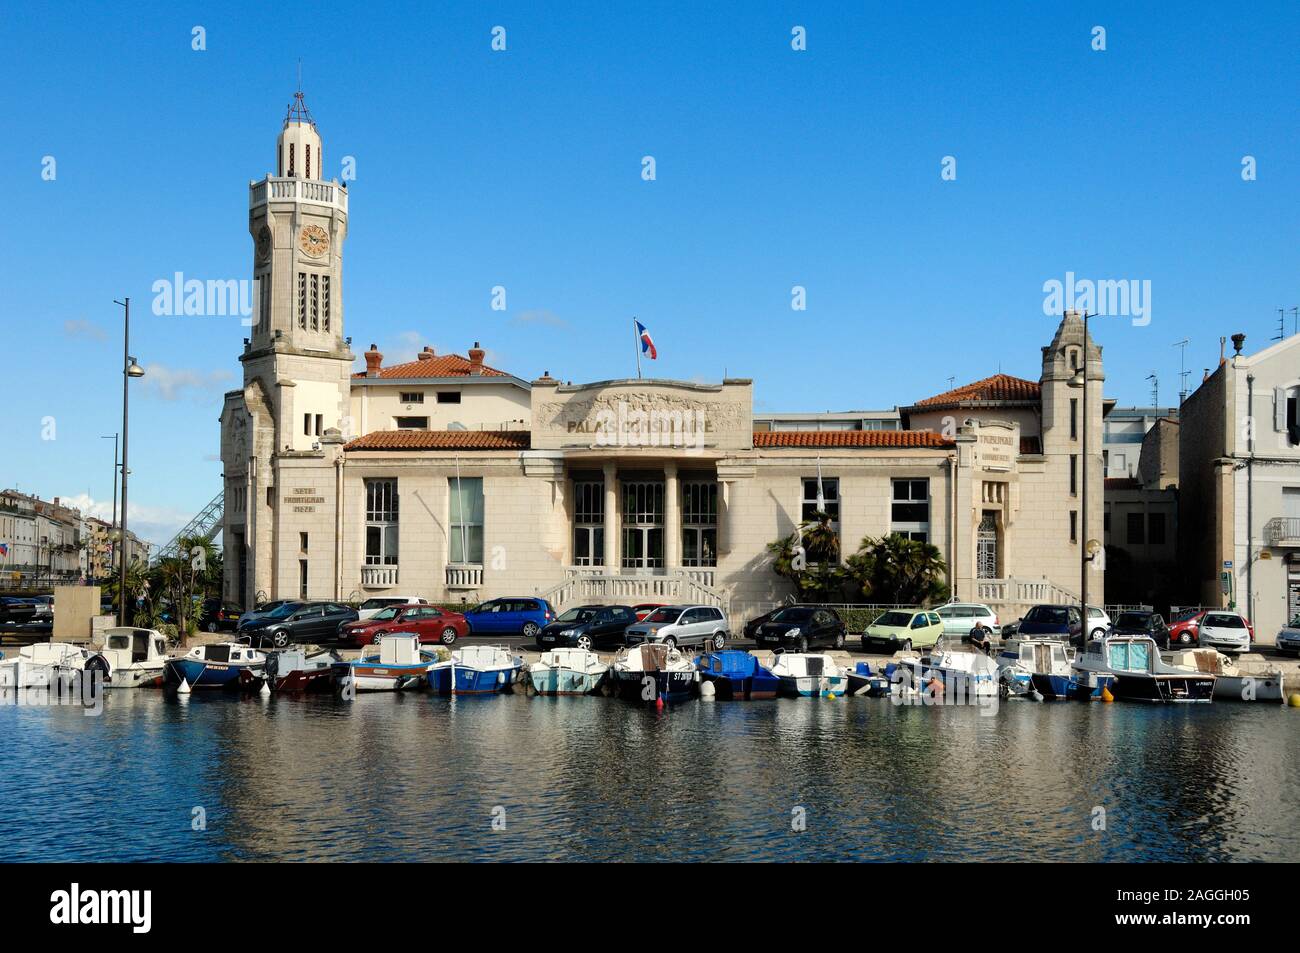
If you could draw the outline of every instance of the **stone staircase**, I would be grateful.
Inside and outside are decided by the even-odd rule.
[[[689,570],[650,575],[613,575],[588,572],[570,575],[561,583],[540,594],[559,610],[570,605],[595,604],[612,604],[631,605],[650,602],[655,603],[705,605],[717,606],[730,618],[730,597],[728,592],[707,583]]]
[[[1012,578],[1001,579],[975,579],[975,597],[971,601],[988,605],[995,610],[1004,624],[1020,618],[1029,607],[1038,604],[1079,604],[1079,596],[1045,578],[1034,579]]]

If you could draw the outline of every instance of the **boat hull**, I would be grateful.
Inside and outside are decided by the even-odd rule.
[[[1215,676],[1183,675],[1132,675],[1117,673],[1112,693],[1120,700],[1156,703],[1208,703],[1213,701]]]
[[[530,683],[537,694],[558,696],[565,695],[586,695],[597,691],[604,676],[604,671],[586,672],[562,668],[551,668],[542,670],[534,669],[529,672]]]
[[[424,686],[427,672],[428,663],[405,665],[384,665],[376,663],[347,665],[343,671],[345,681],[350,679],[354,692],[417,690]]]
[[[329,666],[305,670],[295,670],[270,678],[270,686],[273,691],[279,693],[327,693],[332,691],[336,674],[335,668]],[[246,670],[240,675],[240,685],[247,691],[259,691],[266,680],[262,673]]]
[[[513,667],[480,669],[461,665],[453,667],[449,665],[440,665],[428,670],[428,686],[439,694],[467,695],[472,694],[496,694],[506,691],[513,683],[519,668]]]
[[[1218,676],[1214,686],[1213,696],[1216,700],[1239,701],[1250,701],[1279,703],[1285,701],[1284,678],[1280,673],[1257,676]]]
[[[670,702],[678,702],[688,700],[693,694],[695,683],[695,671],[661,671],[648,672],[624,670],[614,673],[617,692],[620,697],[628,700],[649,701],[660,699]],[[654,679],[654,698],[644,697],[648,690],[647,679]]]
[[[152,667],[132,667],[112,670],[106,683],[106,687],[113,689],[125,689],[149,687],[162,687],[164,680],[164,665],[160,664]]]
[[[745,676],[739,676],[702,671],[701,679],[715,685],[716,697],[721,700],[761,700],[777,698],[780,687],[780,680],[774,676],[761,674]]]
[[[847,686],[847,678],[843,675],[830,674],[817,676],[780,676],[780,694],[790,697],[821,697],[844,694]]]
[[[168,687],[178,687],[183,680],[193,689],[199,688],[232,689],[238,686],[242,671],[251,666],[216,663],[190,658],[168,659],[163,668],[164,685]]]

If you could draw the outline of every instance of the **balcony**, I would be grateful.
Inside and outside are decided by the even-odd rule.
[[[446,588],[451,589],[477,589],[483,585],[483,566],[479,564],[448,564],[445,568]]]
[[[295,201],[332,207],[346,214],[348,206],[348,193],[343,187],[334,183],[295,177],[273,177],[268,175],[265,179],[250,183],[250,210],[265,204],[269,201]]]
[[[398,568],[395,564],[385,566],[366,566],[362,568],[362,587],[368,589],[375,589],[392,588],[398,586]]]
[[[1265,538],[1270,546],[1300,546],[1300,517],[1276,517],[1269,520],[1264,526]]]

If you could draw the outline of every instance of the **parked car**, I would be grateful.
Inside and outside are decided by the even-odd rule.
[[[1088,630],[1090,639],[1100,639],[1112,626],[1112,619],[1102,608],[1089,605],[1088,610]]]
[[[1225,653],[1230,652],[1240,653],[1249,651],[1254,638],[1253,630],[1246,619],[1238,613],[1229,611],[1211,611],[1206,612],[1199,627],[1198,637],[1200,645],[1215,648]]]
[[[1276,651],[1281,654],[1295,654],[1300,658],[1300,615],[1297,615],[1290,623],[1279,631],[1275,644]]]
[[[554,621],[543,627],[537,638],[537,648],[542,649],[556,647],[573,646],[590,650],[611,644],[623,646],[626,629],[638,621],[635,607],[621,606],[590,605],[569,608]]]
[[[890,651],[910,651],[915,648],[926,648],[934,646],[945,633],[944,623],[936,610],[912,610],[887,610],[866,628],[862,636],[862,650],[884,649]]]
[[[1049,637],[1064,639],[1079,647],[1083,646],[1083,631],[1079,607],[1072,605],[1057,605],[1045,604],[1031,607],[1018,624],[1016,631],[1017,636],[1022,638]]]
[[[326,602],[295,602],[282,605],[263,618],[256,620],[240,632],[252,638],[254,645],[270,644],[277,648],[282,648],[292,643],[319,643],[336,641],[342,626],[358,619],[357,611],[349,606]]]
[[[384,596],[372,598],[362,602],[358,610],[358,618],[363,621],[374,616],[381,610],[387,607],[401,605],[427,605],[427,599],[411,596]]]
[[[339,641],[344,644],[358,647],[372,644],[382,635],[399,633],[416,634],[420,643],[438,643],[450,646],[459,638],[469,634],[470,628],[464,616],[460,613],[425,604],[399,604],[380,608],[372,616],[343,624],[339,632]]]
[[[756,641],[758,629],[764,624],[771,620],[772,617],[784,607],[779,607],[760,615],[746,622],[742,629],[743,637],[749,640]]]
[[[1150,611],[1131,610],[1119,613],[1110,629],[1111,634],[1124,635],[1144,635],[1152,638],[1161,649],[1170,649],[1170,631],[1161,614]]]
[[[754,638],[760,648],[771,648],[786,651],[805,652],[814,647],[823,646],[843,648],[847,635],[847,627],[836,611],[825,607],[797,605],[783,607],[773,612],[769,618],[757,627]]]
[[[945,636],[954,637],[967,641],[972,633],[979,629],[984,638],[1000,635],[1001,631],[997,614],[986,605],[966,603],[950,603],[935,610],[943,623]]]
[[[1170,643],[1185,647],[1198,644],[1198,636],[1200,624],[1207,610],[1194,610],[1190,612],[1185,612],[1170,622]]]
[[[54,600],[52,595],[39,595],[30,598],[28,601],[33,605],[34,611],[33,621],[39,623],[53,623],[53,604]]]
[[[258,604],[254,610],[243,612],[240,618],[237,628],[243,630],[259,619],[264,618],[284,605],[301,602],[303,600],[289,599],[279,599]]]
[[[35,606],[26,600],[14,597],[1,597],[0,602],[0,624],[11,625],[19,625],[31,622],[35,616]]]
[[[698,646],[721,651],[725,646],[728,635],[728,622],[720,608],[713,606],[663,606],[653,612],[642,621],[628,626],[625,632],[625,645],[633,646],[646,642],[658,642],[673,646]]]
[[[637,621],[642,621],[647,616],[657,609],[662,607],[666,604],[656,603],[642,603],[632,607],[636,616]]]
[[[242,615],[242,607],[233,602],[216,599],[208,599],[203,604],[199,614],[198,625],[205,631],[212,633],[225,629],[232,630],[237,629]]]
[[[534,640],[544,627],[557,618],[554,609],[546,600],[534,597],[522,598],[504,598],[489,600],[480,604],[464,614],[473,635],[494,634],[522,634],[526,639]]]

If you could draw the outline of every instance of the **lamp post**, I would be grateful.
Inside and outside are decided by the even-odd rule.
[[[123,394],[123,419],[121,433],[121,488],[119,590],[119,625],[127,626],[127,589],[128,551],[127,541],[128,459],[128,420],[129,381],[133,378],[143,377],[145,372],[129,353],[129,296],[121,301],[113,301],[124,308]]]

